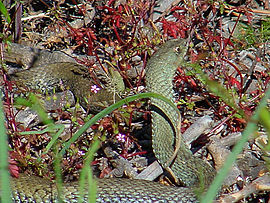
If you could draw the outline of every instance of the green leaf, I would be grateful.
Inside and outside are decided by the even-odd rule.
[[[11,202],[11,198],[10,200],[11,194],[9,179],[8,162],[8,144],[5,125],[4,124],[5,118],[4,120],[4,115],[2,101],[2,92],[0,91],[0,136],[0,192],[1,190],[0,202],[7,202],[7,203]]]
[[[1,0],[0,3],[0,12],[3,14],[9,24],[11,21],[11,19],[9,14],[7,10]]]

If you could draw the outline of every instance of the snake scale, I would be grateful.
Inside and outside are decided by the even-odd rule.
[[[176,187],[166,186],[153,182],[140,180],[120,179],[98,179],[97,182],[98,187],[97,202],[153,202],[157,201],[162,202],[196,202],[198,201],[193,191],[194,188],[199,187],[200,183],[207,188],[212,181],[215,174],[215,170],[202,160],[193,156],[191,152],[183,142],[181,138],[176,138],[177,130],[177,125],[180,121],[178,114],[173,107],[162,101],[155,98],[151,98],[152,114],[152,126],[153,148],[155,155],[163,167],[169,169],[184,187]],[[147,91],[158,93],[168,98],[173,102],[173,86],[172,81],[177,67],[184,62],[184,56],[187,49],[186,41],[181,39],[171,40],[163,44],[159,49],[149,60],[146,67],[146,85]],[[52,183],[42,178],[20,174],[20,178],[11,178],[12,195],[14,202],[57,202],[57,197],[56,186]],[[65,183],[63,188],[64,202],[76,202],[78,195],[78,187],[76,182],[71,183]],[[173,156],[178,140],[180,144],[180,148],[177,155],[173,161],[168,166],[167,161]],[[83,199],[87,202],[87,194]],[[64,81],[65,77],[60,79]]]

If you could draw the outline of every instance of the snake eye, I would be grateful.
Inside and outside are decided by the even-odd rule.
[[[181,48],[179,47],[175,47],[175,52],[177,53],[181,53]]]

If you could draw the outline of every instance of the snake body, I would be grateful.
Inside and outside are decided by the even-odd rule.
[[[153,202],[158,201],[163,202],[167,201],[178,202],[197,202],[196,196],[192,192],[190,188],[176,187],[165,186],[155,182],[142,180],[134,180],[119,178],[112,178],[108,179],[98,179],[97,184],[97,195],[96,202]],[[20,179],[12,178],[11,182],[13,193],[13,198],[14,202],[57,202],[57,190],[55,185],[49,181],[39,177],[20,174]],[[77,182],[71,182],[63,185],[63,202],[78,202],[79,188]],[[83,197],[84,202],[88,202],[88,196],[87,194]]]
[[[101,179],[97,180],[98,189],[97,202],[146,202],[161,201],[166,202],[170,201],[175,202],[198,202],[193,192],[194,187],[199,186],[201,182],[206,188],[211,183],[215,173],[214,169],[202,160],[195,158],[183,142],[181,137],[177,138],[177,126],[180,121],[178,114],[174,109],[166,103],[160,100],[152,98],[151,103],[153,107],[152,116],[152,125],[153,147],[155,155],[163,167],[170,169],[173,174],[176,178],[185,187],[174,187],[166,186],[153,182],[140,180],[120,179]],[[146,66],[146,83],[147,91],[160,94],[168,98],[173,101],[173,87],[172,80],[177,67],[183,63],[186,48],[184,40],[171,40],[162,45],[158,51],[151,57]],[[54,184],[44,179],[34,176],[29,176],[20,174],[20,178],[12,178],[11,182],[13,194],[13,198],[15,202],[53,202],[57,201],[56,188]],[[79,194],[77,183],[66,183],[63,188],[64,202],[75,202]],[[178,141],[180,144],[180,148],[176,157],[171,163],[167,164],[167,162],[173,155]],[[87,195],[84,197],[87,202]]]
[[[158,108],[158,110],[152,112],[152,135],[153,149],[156,156],[164,168],[170,167],[176,178],[178,178],[181,183],[189,187],[199,186],[201,180],[206,187],[211,183],[215,173],[212,167],[211,167],[201,160],[193,156],[191,152],[184,143],[181,137],[177,138],[177,125],[181,122],[177,112],[168,104],[158,99],[152,98],[150,103],[154,106]],[[173,101],[173,85],[172,81],[177,67],[183,64],[186,47],[185,41],[177,39],[179,40],[171,40],[164,44],[149,60],[146,69],[146,84],[148,92],[154,92],[162,95]],[[173,155],[177,141],[177,139],[181,139],[178,154],[175,159],[173,164],[167,167],[166,163]]]

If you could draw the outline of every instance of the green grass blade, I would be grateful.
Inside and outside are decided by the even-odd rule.
[[[265,108],[262,108],[259,115],[260,119],[260,121],[264,127],[268,134],[269,137],[270,133],[270,113],[268,109],[266,108],[268,107],[263,107]]]
[[[237,143],[230,154],[225,162],[223,167],[221,168],[213,182],[210,186],[206,194],[202,198],[201,203],[208,203],[213,202],[213,200],[218,192],[226,176],[230,170],[238,155],[242,150],[245,144],[253,133],[257,128],[257,123],[259,119],[259,114],[263,108],[267,105],[267,101],[270,97],[270,87],[266,92],[264,98],[262,99],[250,121],[245,129],[242,134],[242,137]]]
[[[69,148],[71,144],[75,142],[86,130],[94,124],[100,119],[104,117],[109,114],[116,109],[126,104],[135,100],[144,98],[148,98],[152,97],[160,99],[167,103],[178,111],[178,110],[174,103],[173,103],[168,99],[159,94],[155,93],[142,93],[132,96],[131,96],[119,101],[112,105],[108,107],[102,111],[97,114],[83,125],[72,137],[70,140],[63,145],[63,149],[60,152],[61,155],[64,155],[65,151]]]
[[[46,147],[45,153],[44,151],[41,156],[46,153],[52,148],[53,148],[54,154],[54,161],[53,163],[56,180],[56,184],[58,195],[58,202],[63,202],[62,200],[63,188],[63,184],[61,172],[61,155],[56,148],[56,143],[59,136],[60,136],[64,129],[64,125],[59,124],[55,124],[53,120],[49,118],[47,113],[42,106],[39,100],[35,95],[31,93],[28,99],[22,98],[20,97],[16,99],[15,104],[17,105],[21,105],[30,107],[31,109],[36,111],[40,118],[42,122],[46,125],[48,125],[47,128],[42,131],[32,131],[22,132],[19,134],[32,134],[50,132],[52,137],[51,141],[49,143]],[[39,156],[37,160],[38,160],[42,159]],[[54,131],[59,130],[56,132]]]
[[[10,183],[8,167],[8,143],[7,138],[6,129],[4,125],[4,121],[5,121],[3,109],[2,100],[2,93],[0,90],[0,189],[1,193],[0,191],[1,198],[0,196],[0,202],[7,202],[7,203],[11,202],[11,198]]]
[[[61,169],[61,162],[62,158],[58,151],[57,147],[54,144],[53,148],[54,154],[54,159],[53,163],[55,175],[56,183],[58,198],[58,202],[61,203],[62,203],[64,198],[63,195],[63,183]]]
[[[191,64],[187,63],[186,65],[191,67],[192,69],[191,71],[193,75],[201,81],[214,95],[220,97],[225,103],[236,111],[243,117],[245,117],[245,115],[244,111],[240,108],[238,106],[234,100],[234,96],[225,88],[218,82],[210,79],[209,78],[203,71],[201,66],[199,64],[193,63]]]
[[[0,12],[3,14],[9,24],[11,21],[11,19],[9,14],[6,8],[2,2],[1,0],[0,3]]]
[[[94,155],[99,148],[101,142],[99,141],[101,140],[96,139],[90,148],[86,155],[84,166],[81,171],[80,175],[79,186],[80,193],[80,197],[78,201],[79,203],[82,202],[82,197],[84,196],[85,190],[85,184],[87,180],[87,175],[88,177],[88,202],[93,203],[96,201],[96,197],[97,191],[96,182],[93,177],[91,168],[90,167],[92,160],[93,162],[94,156]]]
[[[30,107],[31,109],[36,111],[40,118],[43,123],[47,125],[48,124],[52,124],[53,122],[48,116],[48,115],[42,106],[38,98],[32,93],[31,92],[28,99],[22,98],[20,97],[16,99],[15,104],[16,105],[20,105]]]

